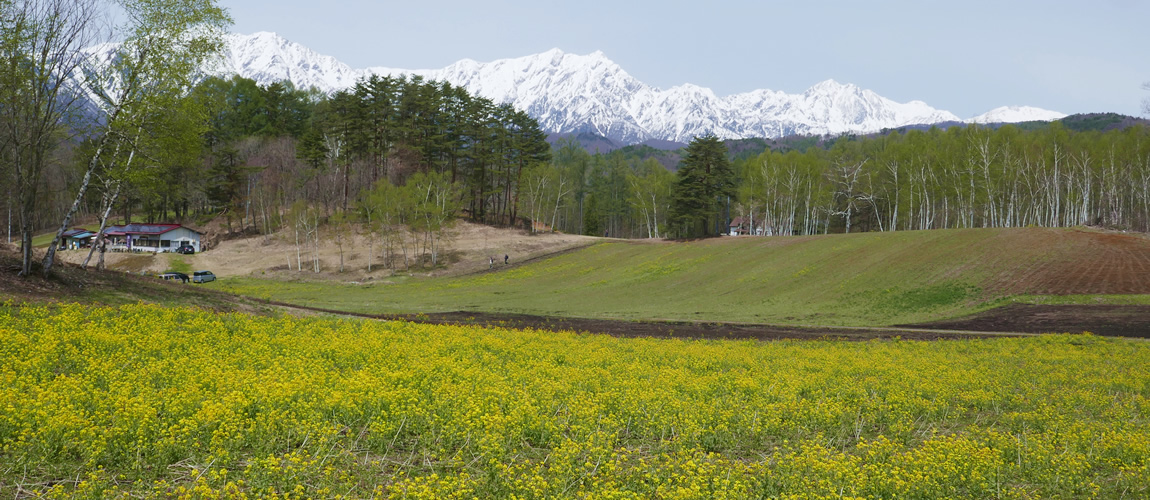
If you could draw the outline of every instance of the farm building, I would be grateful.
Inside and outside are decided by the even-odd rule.
[[[61,249],[75,249],[89,246],[96,233],[82,228],[75,228],[62,233]]]
[[[105,234],[108,240],[108,249],[115,251],[171,252],[185,244],[191,245],[197,253],[201,251],[201,239],[202,233],[179,224],[129,224],[120,226],[112,226],[107,229]]]
[[[763,235],[763,223],[760,221],[752,222],[750,218],[740,216],[733,219],[729,225],[729,236],[748,235]]]

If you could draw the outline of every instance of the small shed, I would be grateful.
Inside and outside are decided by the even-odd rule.
[[[62,234],[61,249],[73,249],[84,248],[90,246],[92,239],[97,233],[81,228],[74,228],[66,231]]]
[[[754,235],[759,236],[764,235],[773,235],[770,225],[765,226],[762,220],[756,221],[752,223],[751,218],[740,216],[733,219],[729,225],[729,235],[733,236],[744,235]]]

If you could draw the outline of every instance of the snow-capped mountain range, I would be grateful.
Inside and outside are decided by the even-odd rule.
[[[695,136],[710,134],[726,139],[761,137],[773,138],[794,134],[838,134],[848,132],[864,133],[910,125],[946,122],[995,123],[1060,119],[1065,114],[1031,107],[1003,107],[967,120],[917,101],[898,103],[861,87],[826,80],[797,95],[766,89],[721,97],[709,89],[687,84],[664,90],[639,82],[600,52],[584,55],[568,54],[556,49],[539,54],[484,63],[464,59],[440,70],[409,70],[379,67],[354,69],[330,56],[322,55],[270,32],[261,32],[250,35],[229,34],[223,60],[208,72],[219,75],[236,74],[266,84],[289,79],[297,88],[316,87],[328,93],[353,86],[357,80],[373,74],[399,76],[405,74],[449,82],[499,103],[509,103],[535,117],[548,133],[589,132],[626,143],[660,140],[687,142]]]

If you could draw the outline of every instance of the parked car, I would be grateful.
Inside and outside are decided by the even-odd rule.
[[[196,271],[193,273],[192,280],[193,283],[205,283],[217,280],[215,276],[211,271],[203,270],[200,271]]]
[[[159,278],[165,280],[179,280],[186,284],[189,280],[189,278],[186,274],[178,272],[169,272],[158,275]]]
[[[190,255],[195,253],[195,249],[192,245],[188,244],[183,244],[176,249],[175,252],[181,254]]]

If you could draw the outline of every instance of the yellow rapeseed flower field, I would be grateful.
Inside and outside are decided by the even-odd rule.
[[[623,339],[594,335],[320,318],[262,317],[143,305],[108,308],[71,305],[45,307],[7,305],[0,309],[0,497],[375,498],[1146,498],[1150,492],[1150,343],[1082,336],[931,342],[753,342]]]

